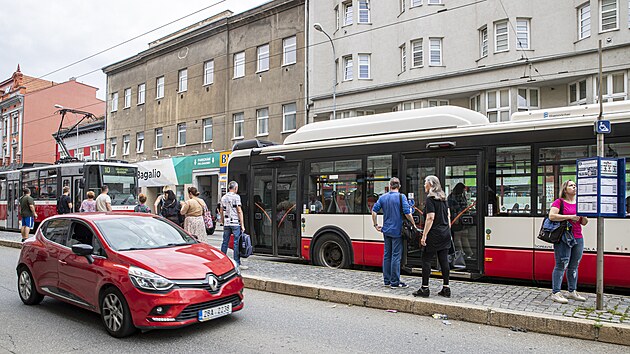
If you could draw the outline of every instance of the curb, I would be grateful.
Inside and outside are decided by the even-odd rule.
[[[13,248],[21,249],[22,247],[22,243],[18,241],[13,241],[0,239],[0,246],[8,247]]]
[[[597,322],[590,320],[570,318],[487,307],[474,305],[453,303],[437,299],[427,299],[357,290],[334,288],[303,283],[277,280],[262,277],[243,275],[244,286],[250,289],[320,300],[386,310],[390,309],[418,315],[429,316],[436,313],[445,314],[450,319],[507,328],[516,328],[539,333],[603,342],[621,345],[630,345],[630,325]]]

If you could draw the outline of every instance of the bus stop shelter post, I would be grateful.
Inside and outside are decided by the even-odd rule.
[[[596,310],[603,310],[604,280],[604,219],[600,214],[597,218],[597,240],[596,285]],[[599,121],[603,119],[602,74],[602,42],[600,38],[598,48],[599,66],[598,79],[599,85],[598,85],[599,114],[597,120]],[[597,137],[597,157],[605,157],[604,148],[604,134],[598,132]]]

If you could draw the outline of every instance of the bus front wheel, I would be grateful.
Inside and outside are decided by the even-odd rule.
[[[347,268],[351,265],[350,254],[350,250],[342,238],[337,235],[331,233],[327,233],[319,237],[316,241],[313,254],[313,263],[318,266],[325,266],[331,268]]]

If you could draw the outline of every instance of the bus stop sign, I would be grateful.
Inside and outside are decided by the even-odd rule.
[[[611,132],[611,126],[610,121],[606,120],[599,120],[595,122],[595,132],[598,134],[610,134]]]

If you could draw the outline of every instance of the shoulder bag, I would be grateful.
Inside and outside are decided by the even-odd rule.
[[[196,197],[195,201],[202,206],[203,212],[202,214],[204,222],[206,228],[209,229],[213,228],[213,223],[212,214],[208,209],[204,201],[202,204]]]
[[[541,240],[548,243],[558,243],[562,240],[562,236],[565,231],[571,231],[572,226],[568,220],[557,222],[551,221],[548,216],[546,216],[541,226],[541,228],[537,237]],[[562,199],[561,200],[560,210],[560,214],[563,215],[564,203]]]
[[[416,233],[416,228],[414,224],[410,221],[407,219],[402,207],[402,194],[399,193],[400,207],[400,211],[402,219],[402,225],[401,236],[403,240],[407,240],[409,241],[413,239]]]

